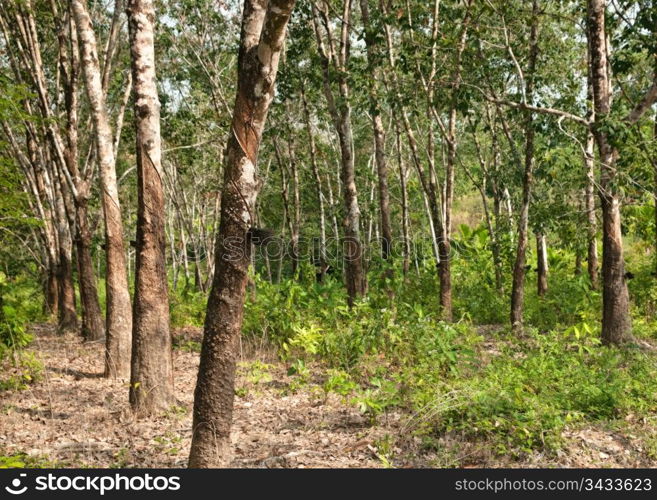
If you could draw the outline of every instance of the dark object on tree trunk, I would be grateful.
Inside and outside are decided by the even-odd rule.
[[[626,271],[624,275],[624,277],[628,280],[630,280],[634,278],[635,276],[632,272],[628,271]]]
[[[247,241],[257,246],[261,246],[271,241],[273,241],[276,236],[276,234],[273,230],[261,228],[251,227],[247,233]]]

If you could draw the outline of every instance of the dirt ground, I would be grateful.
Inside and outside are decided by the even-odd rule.
[[[50,326],[41,325],[34,328],[35,340],[31,347],[45,367],[41,380],[22,391],[0,393],[0,448],[5,453],[25,453],[67,466],[120,467],[185,467],[191,439],[191,413],[199,353],[174,349],[175,387],[178,403],[166,414],[156,418],[137,418],[131,414],[127,400],[128,382],[103,379],[103,343],[82,343],[79,338],[55,336]],[[282,364],[264,364],[253,355],[240,364],[233,430],[234,456],[232,467],[381,467],[372,444],[387,431],[373,426],[356,409],[341,402],[339,397],[320,397],[310,391],[286,391],[290,381]]]
[[[245,349],[237,383],[233,432],[233,467],[274,467],[297,468],[310,467],[371,468],[388,466],[405,467],[523,467],[623,467],[656,466],[647,462],[639,441],[621,437],[609,430],[588,428],[569,431],[567,447],[556,458],[535,454],[519,460],[497,456],[483,444],[462,442],[458,436],[441,436],[437,448],[427,449],[407,431],[410,415],[388,414],[373,424],[344,399],[332,394],[327,396],[313,383],[295,386],[295,378],[287,376],[287,367],[261,349]],[[44,366],[41,379],[25,390],[0,392],[0,454],[24,453],[57,467],[185,467],[191,438],[191,413],[199,353],[183,348],[174,350],[175,386],[178,403],[165,414],[155,418],[135,418],[127,402],[128,382],[103,379],[103,343],[82,343],[79,338],[55,336],[51,326],[37,324],[34,328],[35,340],[31,347]],[[183,332],[183,347],[190,338],[198,338],[198,332]]]

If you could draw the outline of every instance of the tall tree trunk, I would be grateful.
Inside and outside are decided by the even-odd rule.
[[[288,149],[288,154],[290,169],[290,176],[293,184],[292,193],[292,212],[290,217],[292,264],[292,273],[295,278],[300,278],[299,272],[300,254],[299,244],[301,224],[301,210],[300,187],[299,170],[295,153],[294,142],[291,138],[287,143]],[[288,116],[291,120],[291,116],[288,113]]]
[[[57,276],[56,260],[49,259],[48,264],[48,270],[47,279],[45,287],[45,305],[47,314],[55,317],[58,315],[59,307],[58,297],[59,299],[58,290],[59,286]]]
[[[89,182],[80,172],[78,165],[79,157],[79,79],[80,63],[78,41],[74,20],[66,15],[58,32],[59,52],[59,65],[61,73],[65,75],[64,84],[64,100],[66,112],[66,145],[64,153],[66,177],[69,181],[73,208],[70,212],[75,215],[71,225],[76,249],[80,298],[82,313],[82,337],[87,340],[96,340],[104,336],[104,329],[97,291],[97,284],[91,251],[91,233],[88,220],[88,204],[91,194]],[[53,13],[57,14],[56,7]]]
[[[96,136],[97,153],[99,161],[101,196],[105,226],[106,270],[106,343],[105,376],[127,378],[130,372],[132,321],[132,314],[125,259],[123,228],[116,175],[113,137],[108,117],[99,64],[96,39],[86,5],[86,0],[71,0],[76,22],[88,97]]]
[[[138,184],[138,204],[136,250],[136,270],[133,318],[130,399],[133,409],[145,413],[154,413],[167,408],[175,401],[173,391],[172,345],[169,324],[169,306],[165,251],[165,202],[162,181],[164,174],[161,163],[160,108],[156,84],[154,44],[155,13],[153,0],[128,0],[127,7],[132,71],[134,91],[134,108],[136,135],[136,153]]]
[[[445,168],[443,226],[443,233],[440,240],[440,271],[441,293],[443,308],[443,317],[448,321],[452,320],[451,248],[452,222],[452,214],[455,178],[455,168],[458,138],[456,133],[457,113],[461,83],[462,63],[462,56],[465,49],[473,0],[465,0],[466,11],[461,24],[461,29],[454,57],[450,100],[449,117],[446,134],[447,150]],[[437,18],[437,6],[435,9]]]
[[[403,160],[401,134],[399,123],[395,120],[396,151],[399,174],[401,195],[402,221],[402,235],[403,255],[402,272],[405,277],[410,269],[410,255],[411,251],[410,246],[409,208],[408,203],[407,176],[405,165]]]
[[[320,236],[319,253],[319,271],[320,281],[323,281],[326,270],[326,226],[325,203],[322,186],[322,182],[317,161],[317,148],[312,128],[304,84],[302,83],[301,93],[306,131],[308,135],[310,157],[313,175],[315,180],[319,210]]]
[[[88,198],[90,194],[78,192],[76,206],[77,234],[75,243],[77,252],[78,276],[82,314],[82,335],[85,340],[97,340],[104,337],[105,331],[97,291],[97,283],[91,250],[92,235],[87,216]]]
[[[351,0],[343,0],[339,53],[334,53],[330,23],[326,12],[318,11],[313,3],[313,18],[316,36],[322,63],[324,90],[329,110],[334,122],[340,145],[341,163],[341,176],[345,216],[343,222],[344,232],[343,249],[346,272],[346,281],[349,306],[353,305],[356,299],[366,293],[366,277],[363,269],[360,230],[360,214],[355,176],[355,171],[349,90],[347,79],[347,68],[349,57],[349,30],[351,14]],[[339,95],[338,100],[334,96],[331,87],[332,78],[331,71],[332,66],[337,72]],[[320,32],[318,18],[319,14],[323,16],[325,30],[327,35],[328,43],[324,43]]]
[[[548,269],[547,248],[545,235],[541,233],[537,233],[536,236],[537,258],[537,292],[539,297],[544,297],[548,289],[547,273]]]
[[[388,170],[385,149],[385,133],[378,94],[379,88],[377,70],[378,47],[376,45],[376,30],[370,21],[369,6],[369,0],[360,0],[361,16],[365,31],[365,39],[367,52],[368,70],[372,78],[370,90],[370,111],[374,136],[375,156],[377,169],[381,238],[381,250],[382,258],[387,260],[391,256],[392,234],[390,207],[390,199],[388,185]]]
[[[406,109],[402,105],[398,104],[398,116],[401,120],[406,133],[412,159],[422,186],[424,198],[429,218],[429,222],[438,273],[440,281],[440,298],[441,314],[444,319],[450,320],[452,315],[451,294],[451,275],[448,261],[445,266],[441,266],[441,262],[448,259],[450,250],[448,241],[444,238],[445,232],[443,222],[443,209],[439,199],[439,191],[442,191],[437,184],[434,163],[433,132],[429,132],[428,174],[421,160],[417,143]],[[396,63],[393,50],[393,39],[389,25],[384,23],[384,27],[389,63],[392,70],[391,74],[392,84],[398,103],[404,101],[395,72]],[[436,0],[434,6],[432,33],[432,66],[435,67],[438,30],[437,20],[440,1]],[[389,10],[384,0],[379,0],[379,6],[384,15],[389,16]],[[432,86],[425,84],[428,102],[432,102],[433,91]],[[427,113],[432,114],[430,106]]]
[[[216,268],[207,308],[200,364],[194,400],[193,433],[189,462],[189,467],[214,467],[226,465],[230,458],[230,429],[232,422],[235,370],[238,341],[241,332],[248,266],[251,258],[250,229],[254,223],[253,214],[260,183],[256,174],[257,155],[269,107],[273,99],[276,74],[290,14],[295,0],[245,0],[238,63],[238,85],[228,146],[221,203],[221,221],[216,243]]]
[[[518,225],[518,237],[516,255],[513,271],[513,281],[511,299],[511,311],[510,318],[513,331],[522,331],[526,257],[528,242],[529,209],[533,179],[534,157],[534,139],[535,135],[533,113],[529,110],[525,110],[525,151],[522,201]],[[532,101],[534,90],[534,77],[538,52],[538,17],[539,13],[538,0],[533,0],[532,9],[532,20],[530,32],[530,52],[525,84],[525,98],[529,105]]]
[[[603,281],[603,302],[602,341],[606,344],[620,344],[631,340],[631,320],[629,312],[629,295],[625,275],[619,197],[613,182],[615,176],[617,152],[609,142],[607,134],[601,126],[600,120],[607,116],[611,108],[611,78],[608,60],[610,49],[607,44],[605,22],[606,0],[587,0],[587,33],[590,56],[590,76],[593,93],[595,119],[593,130],[598,147],[601,167],[599,189],[602,211],[603,241],[602,277]]]
[[[58,292],[59,286],[57,276],[58,248],[56,230],[53,223],[54,218],[52,198],[48,193],[52,193],[47,171],[42,163],[43,159],[43,152],[38,150],[38,146],[35,137],[35,128],[31,125],[26,123],[26,137],[25,142],[27,147],[29,164],[32,168],[34,183],[33,181],[34,197],[39,207],[44,226],[43,230],[45,251],[47,255],[47,274],[44,291],[45,301],[44,306],[45,312],[53,317],[57,317],[59,309],[59,296]],[[18,143],[15,147],[18,149]]]
[[[72,332],[77,332],[78,324],[75,302],[75,293],[72,272],[72,241],[63,198],[61,191],[63,189],[57,175],[53,175],[52,178],[55,185],[55,208],[57,236],[59,247],[59,260],[57,264],[57,281],[59,286],[58,293],[59,314],[58,317],[58,331],[61,333]],[[58,167],[53,166],[54,170]]]

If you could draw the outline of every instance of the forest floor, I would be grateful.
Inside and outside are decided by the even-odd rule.
[[[419,467],[623,467],[656,466],[646,460],[640,441],[619,435],[613,429],[587,427],[569,431],[568,446],[556,456],[549,457],[537,453],[518,459],[497,456],[483,444],[463,442],[456,436],[442,436],[440,451],[423,449],[418,438],[409,437],[407,424],[412,415],[388,413],[373,423],[344,398],[322,392],[320,383],[299,384],[272,352],[264,347],[244,346],[237,384],[233,432],[233,467]],[[51,325],[34,325],[35,339],[31,348],[44,367],[41,378],[24,390],[0,393],[0,454],[25,454],[33,464],[58,467],[185,467],[191,438],[191,414],[198,359],[195,347],[201,332],[190,329],[178,332],[178,347],[174,350],[175,388],[178,403],[162,416],[150,418],[137,418],[131,413],[127,400],[128,382],[103,379],[103,343],[83,343],[74,336],[56,336]]]

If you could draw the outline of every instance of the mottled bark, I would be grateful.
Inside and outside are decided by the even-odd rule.
[[[105,376],[127,378],[130,372],[132,317],[131,303],[128,286],[124,246],[123,228],[115,168],[114,141],[108,117],[98,56],[96,39],[86,5],[86,0],[72,0],[72,8],[76,22],[81,52],[82,65],[86,82],[86,87],[94,126],[99,164],[101,195],[105,227],[106,269],[106,345]]]
[[[59,69],[63,77],[64,102],[66,114],[66,141],[64,151],[64,162],[62,172],[66,181],[61,184],[67,207],[67,211],[76,249],[79,289],[82,314],[81,334],[85,340],[96,340],[104,336],[104,329],[97,291],[97,284],[91,251],[91,241],[92,237],[88,219],[88,209],[91,193],[89,181],[80,171],[78,166],[79,156],[79,81],[80,63],[76,29],[72,19],[66,16],[58,29],[58,59]],[[53,15],[58,15],[57,6],[52,5]]]
[[[253,226],[255,203],[260,185],[256,172],[257,155],[269,107],[273,99],[277,69],[294,0],[245,0],[238,63],[238,82],[224,175],[224,183],[221,201],[221,221],[216,243],[216,267],[207,309],[199,370],[195,393],[192,442],[189,461],[189,467],[214,467],[228,465],[230,458],[230,430],[232,422],[236,357],[238,341],[241,331],[248,268],[251,258],[251,243],[248,230]]]
[[[590,56],[590,80],[593,92],[595,119],[593,130],[599,151],[600,168],[599,195],[601,200],[603,235],[603,260],[602,265],[603,299],[602,340],[604,344],[620,344],[631,340],[631,319],[629,313],[629,295],[625,275],[619,198],[613,183],[616,173],[617,152],[609,142],[607,134],[600,125],[600,121],[611,111],[611,78],[608,57],[610,50],[608,46],[605,25],[606,0],[587,0],[587,33]]]
[[[127,6],[134,99],[138,188],[138,199],[135,292],[133,314],[130,402],[134,410],[145,413],[155,413],[168,408],[175,401],[173,391],[172,345],[169,324],[169,307],[165,252],[165,203],[162,179],[164,175],[161,163],[160,108],[156,84],[154,44],[155,13],[153,0],[128,0]]]

